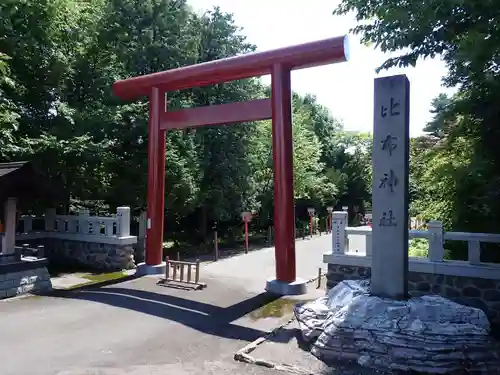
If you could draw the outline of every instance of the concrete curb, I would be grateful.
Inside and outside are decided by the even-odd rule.
[[[252,364],[285,372],[300,375],[314,375],[314,373],[308,370],[293,365],[283,364],[278,364],[267,360],[255,358],[250,355],[259,346],[268,340],[294,321],[295,321],[295,316],[294,316],[286,322],[280,325],[267,334],[246,345],[246,346],[236,352],[233,357],[235,361],[244,362],[242,363]],[[318,276],[307,281],[307,284],[313,283],[319,279]]]
[[[293,318],[276,328],[271,331],[268,335],[261,337],[245,346],[234,354],[234,360],[248,364],[252,364],[281,371],[294,374],[303,375],[315,375],[311,371],[293,365],[283,364],[277,364],[273,362],[267,360],[251,357],[250,353],[257,349],[257,347],[265,342],[295,320],[295,316]]]
[[[123,282],[129,281],[138,278],[135,274],[130,274],[128,275],[114,279],[94,282],[90,281],[87,283],[79,284],[71,286],[64,288],[53,287],[49,290],[40,292],[36,292],[21,294],[16,296],[0,299],[0,303],[10,302],[25,299],[36,297],[56,297],[65,296],[81,291],[89,290],[106,286],[117,284]]]

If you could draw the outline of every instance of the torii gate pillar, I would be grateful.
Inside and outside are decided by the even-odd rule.
[[[274,217],[275,241],[276,278],[267,280],[266,290],[278,294],[302,294],[306,292],[305,281],[296,279],[295,248],[295,227],[293,173],[293,154],[291,92],[290,73],[294,70],[348,61],[347,36],[333,38],[264,52],[244,55],[132,78],[115,82],[113,88],[114,94],[125,100],[135,99],[141,96],[149,96],[148,181],[146,247],[146,263],[138,269],[143,273],[164,273],[164,264],[162,264],[164,211],[165,155],[165,134],[166,130],[201,126],[227,124],[272,119],[272,136],[274,171]],[[260,76],[269,74],[272,76],[272,99],[265,99],[180,110],[172,112],[166,111],[166,92]]]

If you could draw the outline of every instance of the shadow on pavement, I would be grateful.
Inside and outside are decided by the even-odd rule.
[[[89,289],[76,292],[58,293],[57,297],[62,298],[84,300],[101,303],[116,307],[123,308],[177,322],[204,333],[230,339],[236,339],[251,342],[269,333],[261,330],[235,324],[231,322],[279,298],[276,294],[262,293],[234,304],[228,307],[222,307],[202,302],[182,298],[175,296],[142,290],[114,287],[109,287],[101,289]]]

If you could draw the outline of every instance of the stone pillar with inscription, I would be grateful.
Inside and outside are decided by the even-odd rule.
[[[374,295],[398,299],[407,297],[408,283],[408,220],[409,140],[409,82],[405,74],[374,79],[374,118],[373,155],[372,160],[373,168],[372,205],[373,222],[372,227],[372,257],[371,290]]]
[[[332,253],[335,255],[345,255],[346,240],[346,230],[348,216],[347,212],[341,211],[334,211],[332,215]]]

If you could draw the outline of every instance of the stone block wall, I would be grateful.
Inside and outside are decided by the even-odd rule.
[[[0,265],[5,264],[10,264],[10,263],[18,261],[16,254],[0,254]]]
[[[19,270],[20,267],[15,266],[26,261],[22,261],[18,263],[13,263],[2,269],[0,269],[0,299],[12,297],[28,293],[41,293],[50,291],[52,288],[49,272],[45,266],[38,267],[29,269]]]
[[[500,323],[500,280],[495,280],[457,276],[452,276],[410,271],[408,288],[411,296],[420,296],[430,294],[437,294],[464,305],[476,307],[482,309],[487,315],[492,323],[497,327]],[[339,282],[346,279],[365,279],[371,277],[371,268],[362,266],[350,266],[334,264],[329,263],[327,274],[327,288],[331,289]]]
[[[25,243],[44,245],[45,249],[45,255],[49,260],[51,264],[62,266],[81,266],[104,271],[111,271],[135,268],[134,253],[133,244],[122,245],[101,243],[70,240],[54,238],[45,238],[31,241],[22,241]]]

